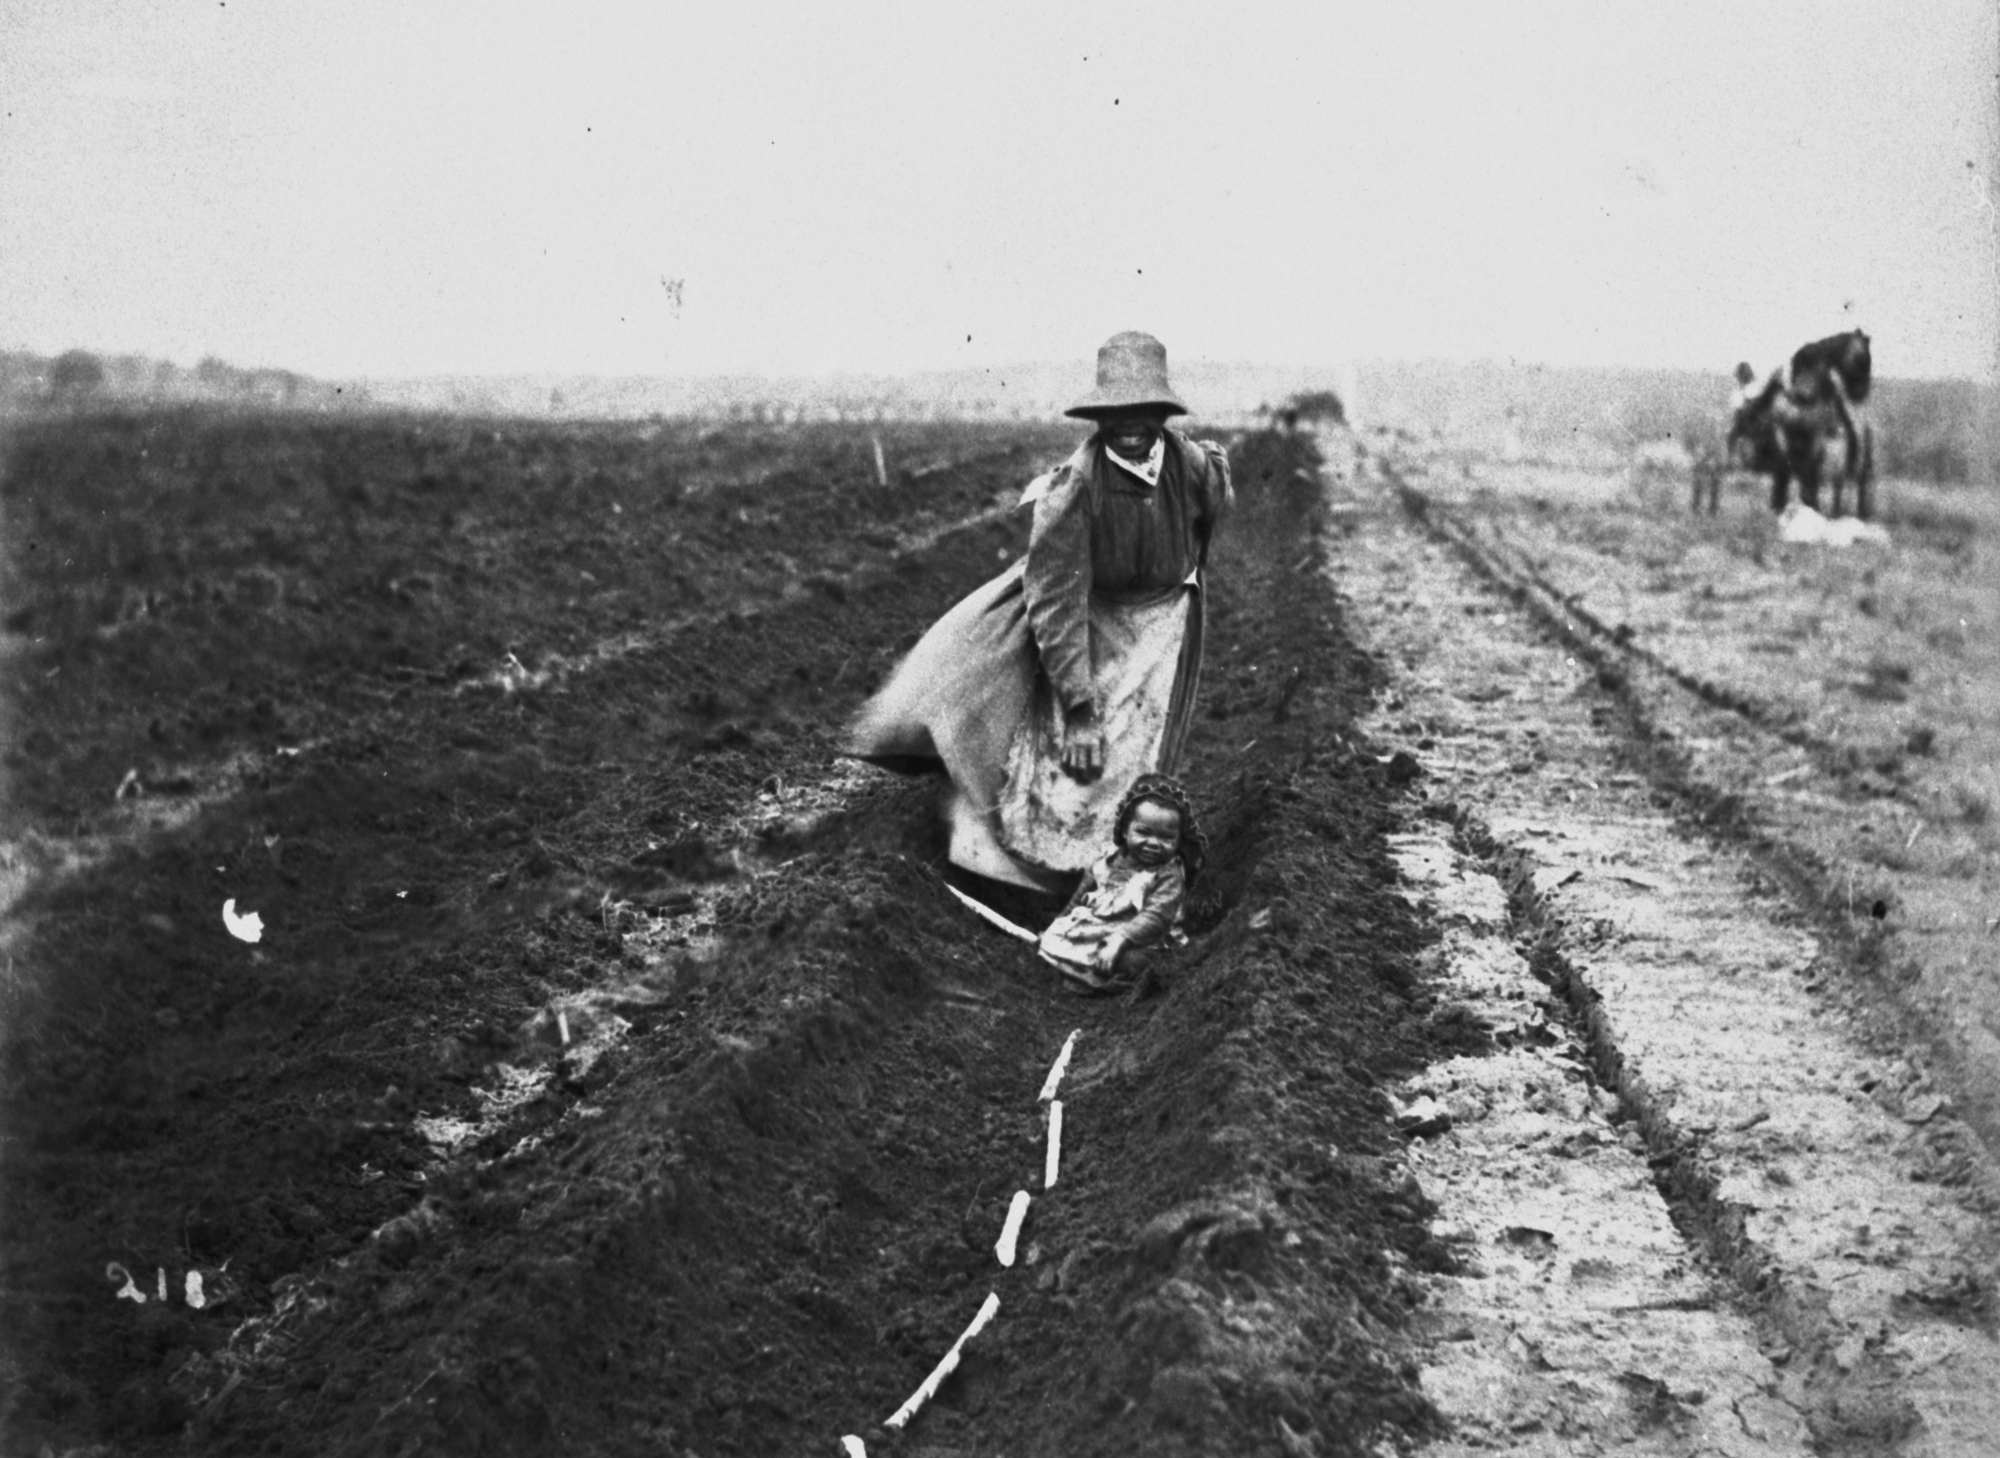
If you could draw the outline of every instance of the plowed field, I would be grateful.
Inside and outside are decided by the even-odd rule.
[[[172,414],[18,422],[6,447],[4,962],[4,1451],[42,1454],[827,1454],[986,1455],[1984,1455],[2000,1425],[1995,781],[1996,522],[1978,498],[1885,482],[1886,547],[1788,546],[1752,500],[1692,518],[1683,482],[1481,459],[1392,435],[1230,436],[1240,503],[1212,559],[1210,654],[1187,768],[1214,852],[1191,905],[1192,942],[1143,995],[1086,1001],[946,890],[932,786],[838,759],[842,723],[936,615],[1024,550],[1019,488],[1076,438],[1042,426],[715,427]],[[983,1309],[998,1307],[922,1412],[884,1426]],[[1044,1078],[1072,1033],[1055,1181]],[[1014,1263],[993,1248],[1017,1191],[1031,1201]],[[262,920],[255,942],[226,929],[223,904]]]
[[[1319,551],[1324,499],[1308,442],[1256,434],[1231,441],[1242,504],[1213,561],[1211,653],[1190,776],[1216,848],[1189,947],[1156,997],[1108,1004],[1073,999],[1021,947],[959,911],[942,884],[929,787],[836,761],[839,726],[917,632],[1025,545],[1014,496],[1074,438],[1045,428],[884,427],[885,485],[866,428],[774,430],[168,415],[22,425],[9,441],[4,491],[12,639],[5,1194],[9,1452],[770,1454],[832,1451],[851,1432],[881,1452],[1356,1453],[1432,1421],[1402,1338],[1420,1272],[1452,1265],[1399,1158],[1381,1090],[1464,1031],[1436,1021],[1411,968],[1425,933],[1401,896],[1385,842],[1401,789],[1353,726],[1379,675],[1348,643]],[[992,1292],[1001,1310],[932,1405],[900,1434],[881,1427]],[[1073,1028],[1061,1182],[1044,1192],[1042,1078]],[[1002,1270],[991,1247],[1014,1190],[1034,1191],[1021,1261]],[[262,918],[255,945],[224,930],[223,902]]]

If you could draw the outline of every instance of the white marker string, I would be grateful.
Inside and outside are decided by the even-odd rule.
[[[1014,1262],[1017,1242],[1030,1204],[1030,1195],[1023,1189],[1013,1196],[1001,1233],[995,1248],[997,1257],[1001,1266],[1010,1268]]]
[[[1063,1119],[1063,1105],[1061,1099],[1051,1101],[1049,1113],[1048,1138],[1044,1184],[1045,1190],[1053,1187],[1057,1181],[1060,1157],[1061,1135]]]
[[[1071,1032],[1065,1041],[1038,1096],[1040,1102],[1047,1103],[1053,1099],[1069,1064],[1079,1029]]]
[[[963,1346],[982,1329],[998,1311],[1000,1302],[996,1293],[989,1293],[974,1319],[911,1397],[883,1425],[893,1429],[901,1429],[936,1392],[943,1382],[957,1367]]]
[[[998,1294],[990,1292],[978,1315],[910,1398],[884,1423],[887,1428],[900,1429],[921,1409],[958,1365],[963,1345],[987,1324],[999,1308]],[[1080,1029],[1075,1029],[1067,1036],[1037,1099],[1049,1105],[1048,1144],[1044,1177],[1045,1189],[1054,1187],[1059,1173],[1063,1103],[1054,1097],[1070,1062]],[[1027,1191],[1016,1191],[994,1251],[1003,1268],[1013,1266],[1018,1240],[1031,1199]],[[865,1448],[859,1437],[847,1436],[841,1440],[850,1458],[865,1458]]]
[[[1036,934],[1002,916],[982,903],[953,887],[947,885],[946,889],[969,909],[984,920],[1010,935],[1033,944],[1040,941]]]

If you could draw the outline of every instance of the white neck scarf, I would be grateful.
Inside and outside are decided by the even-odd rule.
[[[1142,480],[1149,486],[1157,485],[1163,463],[1164,449],[1164,434],[1156,437],[1148,456],[1143,461],[1135,463],[1128,460],[1107,445],[1104,451],[1108,458],[1126,471]]]

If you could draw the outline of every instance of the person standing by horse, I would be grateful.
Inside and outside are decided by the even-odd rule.
[[[1857,514],[1868,516],[1872,475],[1872,435],[1856,413],[1869,397],[1872,383],[1872,353],[1869,335],[1857,329],[1804,344],[1752,394],[1746,390],[1736,405],[1729,435],[1729,450],[1743,465],[1772,476],[1771,510],[1782,511],[1788,503],[1791,481],[1798,480],[1803,504],[1817,508],[1827,439],[1837,434],[1846,449],[1835,490],[1850,482],[1857,488]],[[1738,366],[1740,383],[1747,366]]]
[[[1216,528],[1233,501],[1227,454],[1214,442],[1192,440],[1167,424],[1187,409],[1170,384],[1165,347],[1151,335],[1125,331],[1098,350],[1095,389],[1065,412],[1096,427],[1065,463],[1031,483],[1022,500],[1034,511],[1024,559],[956,604],[920,640],[855,718],[846,750],[851,756],[905,773],[942,772],[950,861],[961,873],[1033,892],[1065,894],[1111,839],[1119,804],[1141,774],[1178,773],[1201,671],[1203,628],[1202,576]]]

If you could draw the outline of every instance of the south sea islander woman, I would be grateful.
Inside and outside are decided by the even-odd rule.
[[[951,608],[912,649],[851,726],[849,754],[904,773],[944,772],[950,861],[964,871],[1032,891],[1065,893],[1111,839],[1119,803],[1142,773],[1177,774],[1195,701],[1203,638],[1202,574],[1215,528],[1233,500],[1226,454],[1218,444],[1192,441],[1166,424],[1187,409],[1170,386],[1164,345],[1148,334],[1127,331],[1111,338],[1097,353],[1096,389],[1066,412],[1097,427],[1065,463],[1031,483],[1022,499],[1034,512],[1025,558]]]

